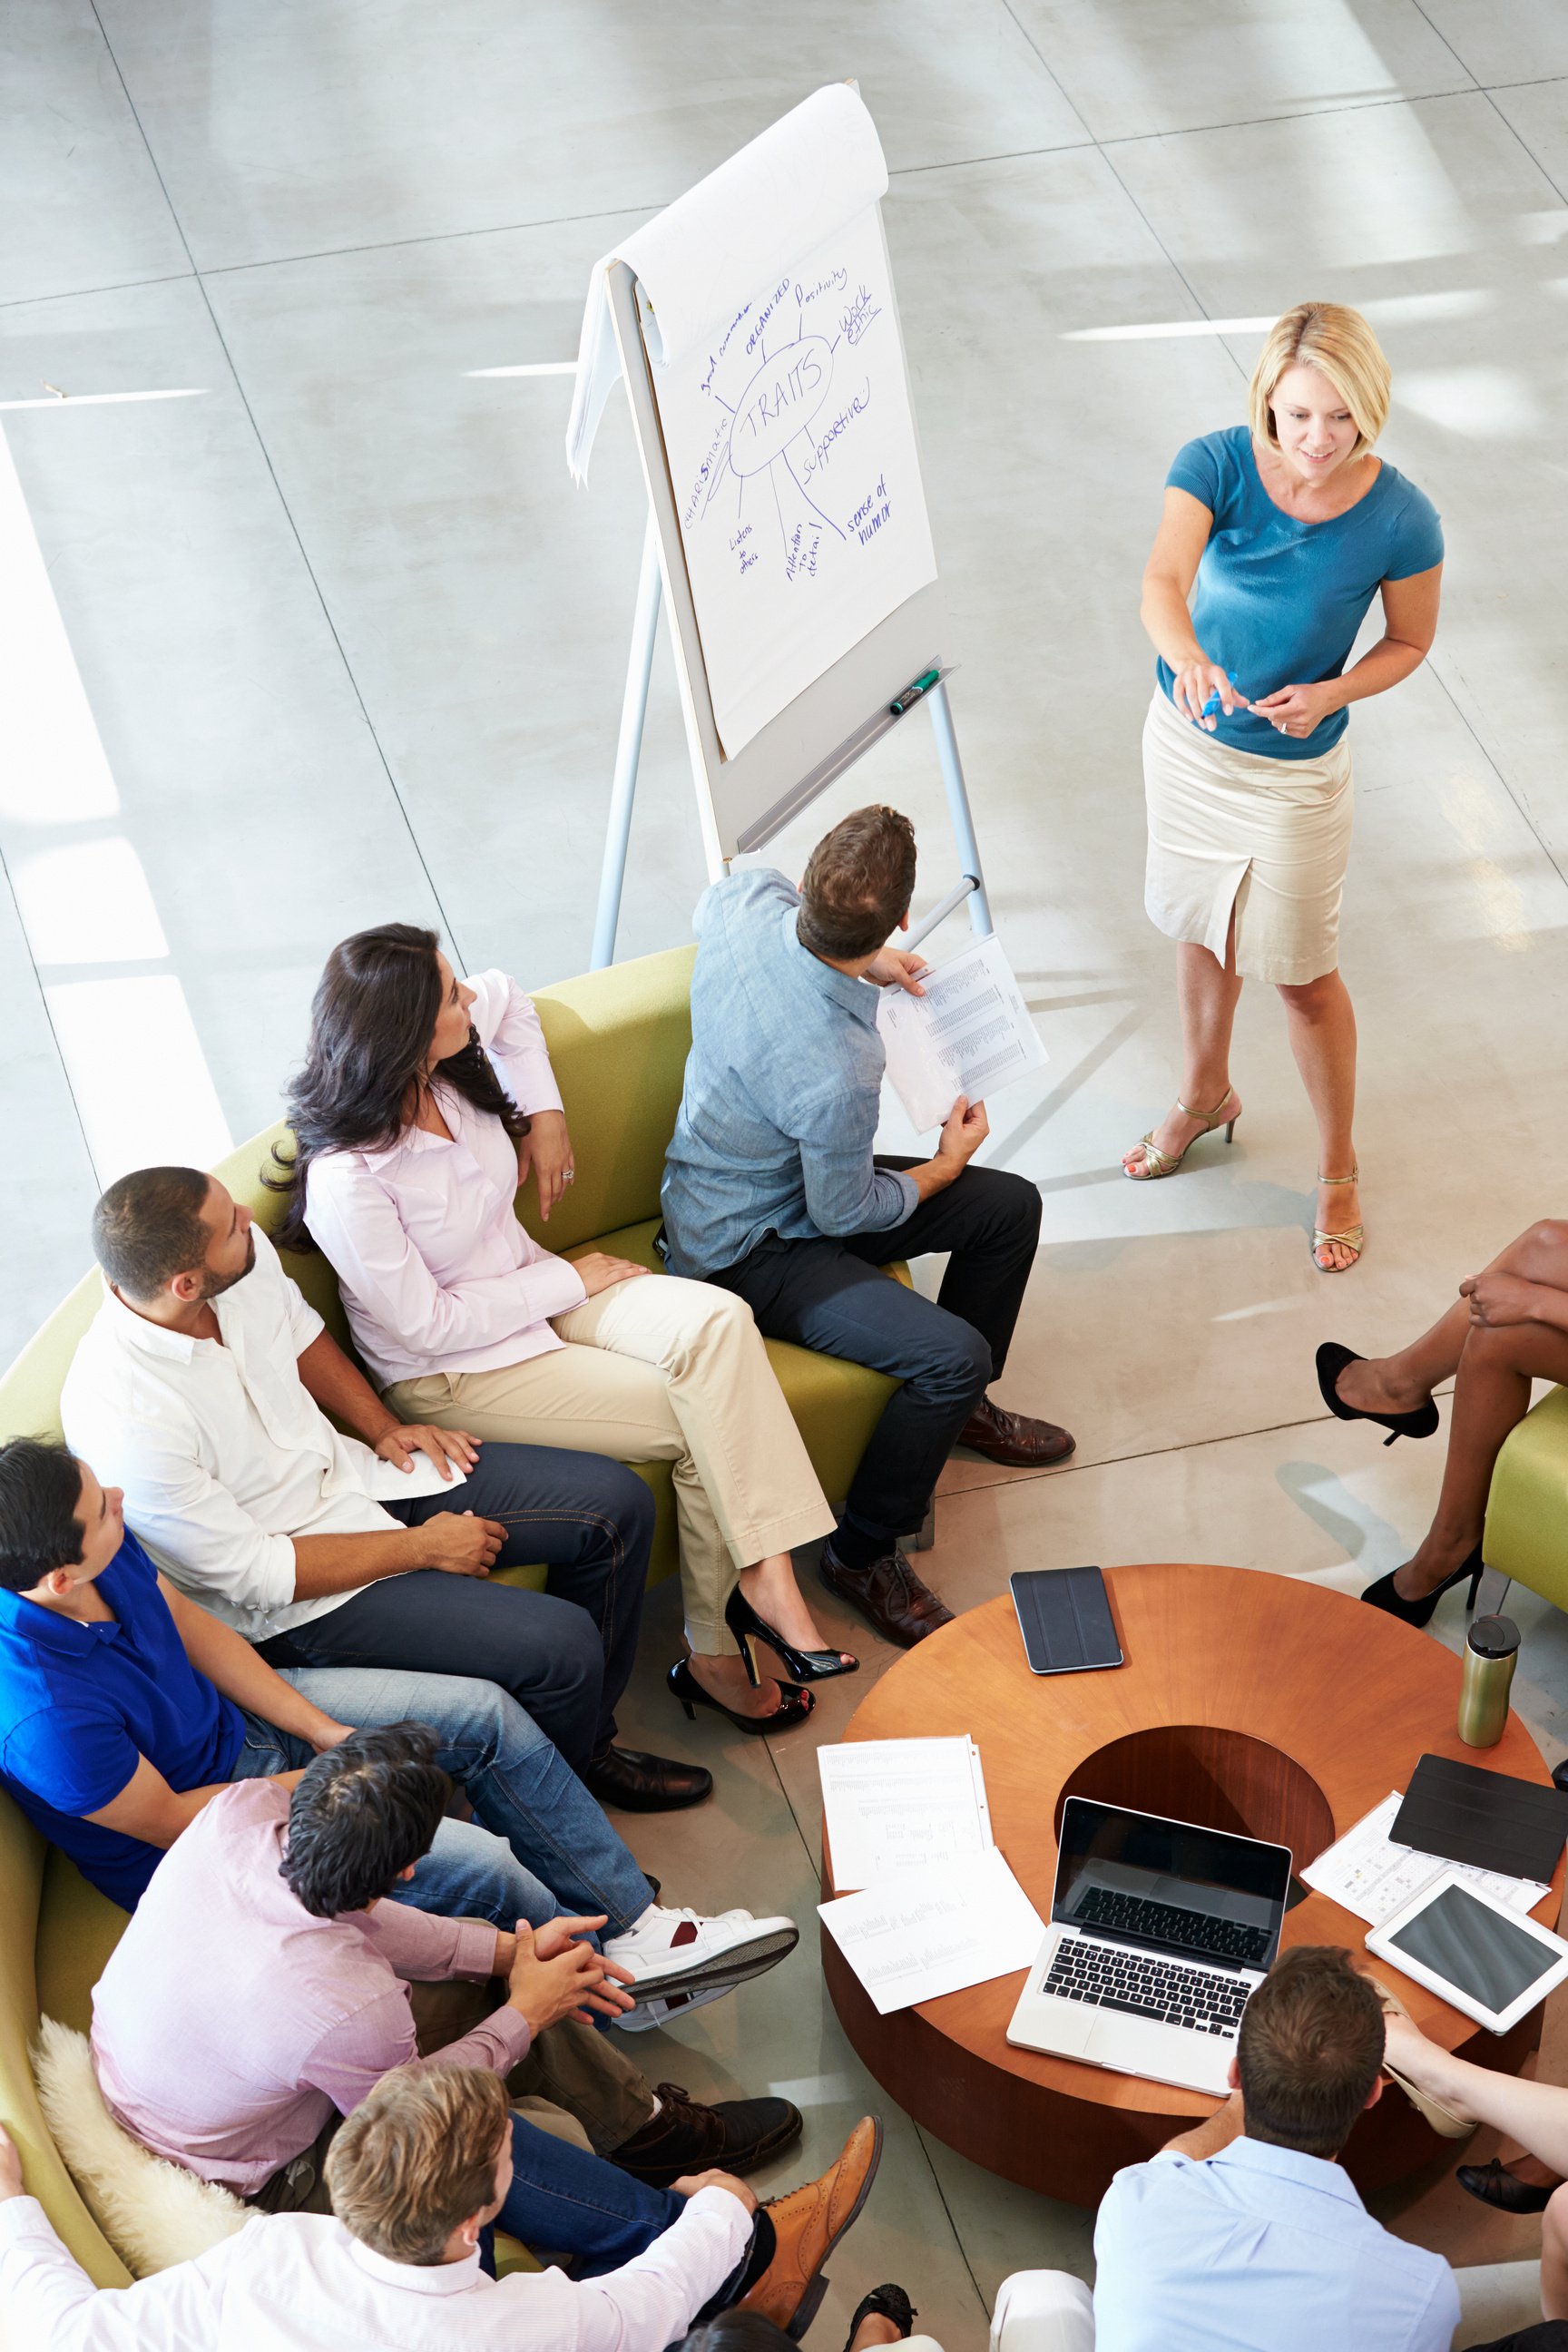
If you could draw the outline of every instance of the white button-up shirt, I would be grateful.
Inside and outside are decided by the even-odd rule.
[[[62,2352],[659,2352],[679,2338],[742,2260],[752,2226],[740,2201],[725,2190],[701,2189],[648,2250],[614,2273],[576,2283],[557,2268],[491,2281],[480,2271],[478,2257],[429,2268],[395,2264],[359,2243],[331,2217],[298,2214],[257,2217],[202,2256],[119,2290],[98,2290],[63,2247],[37,2200],[27,2196],[0,2203],[0,2301],[16,2345]]]
[[[339,1433],[304,1387],[296,1361],[324,1328],[259,1228],[254,1228],[256,1262],[250,1272],[212,1301],[223,1341],[192,1339],[137,1315],[105,1285],[104,1301],[77,1351],[62,1390],[61,1416],[68,1443],[104,1483],[123,1487],[127,1519],[155,1560],[182,1589],[253,1642],[289,1630],[353,1598],[347,1592],[296,1601],[295,1536],[380,1532],[400,1524],[374,1497],[377,1459],[368,1445]]]
[[[335,1270],[356,1348],[382,1386],[428,1373],[475,1370],[510,1365],[562,1345],[548,1319],[583,1303],[587,1293],[574,1266],[535,1244],[516,1218],[517,1147],[499,1119],[438,1083],[434,1091],[451,1139],[412,1126],[385,1151],[342,1150],[318,1157],[307,1171],[306,1216],[310,1234]],[[469,977],[472,1024],[513,1100],[526,1113],[562,1108],[537,1012],[517,983],[497,970]]]

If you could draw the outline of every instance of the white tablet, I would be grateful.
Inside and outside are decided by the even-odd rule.
[[[1367,1948],[1495,2033],[1504,2033],[1568,1977],[1568,1941],[1468,1883],[1457,1870],[1448,1871],[1365,1937]]]

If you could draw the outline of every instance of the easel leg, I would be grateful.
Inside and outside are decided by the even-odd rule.
[[[969,913],[973,930],[978,937],[991,934],[994,927],[944,681],[939,683],[923,698],[931,717],[952,826],[959,851],[961,874],[972,878],[974,886],[969,896]]]
[[[661,583],[655,526],[650,514],[645,535],[595,929],[590,969],[598,970],[613,962],[661,596]]]

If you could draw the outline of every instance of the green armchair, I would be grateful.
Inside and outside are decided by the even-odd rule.
[[[1498,1457],[1490,1487],[1481,1550],[1488,1567],[1506,1580],[1519,1581],[1562,1609],[1568,1610],[1568,1390],[1554,1386],[1510,1433]]]
[[[548,1245],[564,1255],[596,1246],[662,1271],[653,1246],[665,1150],[675,1121],[690,1038],[689,992],[694,950],[682,948],[537,991],[535,997],[571,1126],[579,1177],[550,1219]],[[70,2250],[100,2284],[125,2284],[126,2273],[82,2205],[54,2148],[36,2099],[26,2048],[42,2011],[84,2031],[90,2025],[90,1991],[124,1923],[124,1915],[102,1897],[0,1797],[0,2119],[21,2147],[26,2179]],[[894,1383],[867,1370],[770,1340],[767,1350],[827,1496],[841,1500]],[[58,1433],[59,1392],[76,1345],[95,1313],[100,1294],[97,1274],[85,1276],[0,1379],[0,1436]],[[281,1124],[253,1139],[215,1171],[269,1232],[280,1222],[281,1202],[260,1181],[274,1143],[288,1139]],[[345,1349],[352,1345],[334,1277],[324,1259],[310,1253],[286,1261],[301,1288]],[[670,1468],[662,1465],[637,1465],[656,1496],[658,1519],[650,1581],[679,1570]],[[506,1580],[542,1585],[542,1568],[505,1570]],[[519,1201],[525,1224],[542,1239],[531,1206]]]

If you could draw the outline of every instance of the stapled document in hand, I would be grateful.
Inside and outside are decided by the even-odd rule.
[[[922,1133],[942,1125],[959,1097],[979,1101],[1046,1065],[1048,1058],[999,940],[993,933],[922,975],[923,995],[917,998],[893,984],[882,990],[877,1021],[885,1048],[887,1075],[915,1128]]]
[[[966,1861],[905,1872],[868,1889],[818,1906],[820,1916],[881,2016],[1032,1966],[1044,1938],[1046,1927],[998,1849],[993,1846]]]
[[[841,1892],[869,1886],[907,1870],[973,1859],[994,1845],[979,1749],[968,1736],[858,1741],[823,1747],[817,1756],[835,1885]]]

